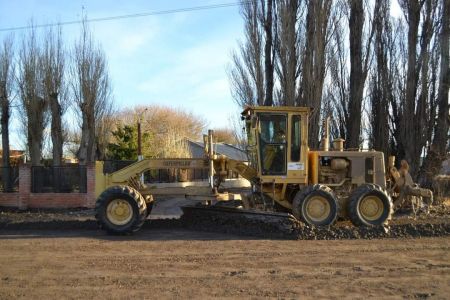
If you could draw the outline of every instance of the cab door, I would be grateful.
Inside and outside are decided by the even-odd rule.
[[[262,176],[269,175],[286,175],[287,169],[287,143],[286,139],[287,129],[287,114],[264,113],[260,113],[258,117],[259,121],[259,136],[260,168]]]
[[[307,172],[306,168],[307,164],[307,116],[300,114],[289,114],[289,133],[290,137],[288,140],[288,152],[289,152],[287,164],[287,178],[289,178],[291,182],[306,183]]]

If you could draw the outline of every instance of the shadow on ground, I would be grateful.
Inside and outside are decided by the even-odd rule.
[[[216,232],[208,232],[196,230],[191,230],[183,226],[179,220],[165,219],[160,220],[148,220],[139,231],[131,235],[109,235],[105,232],[98,229],[96,221],[92,220],[78,221],[57,221],[35,222],[0,224],[0,240],[10,239],[59,238],[91,238],[114,241],[128,241],[135,240],[162,241],[211,240],[255,240],[262,239],[259,237],[231,234]]]

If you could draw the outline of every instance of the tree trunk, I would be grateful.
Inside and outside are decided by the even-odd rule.
[[[31,133],[31,137],[27,140],[29,140],[28,144],[30,155],[31,165],[33,166],[37,166],[41,165],[42,142],[39,138],[35,133]]]
[[[33,104],[27,112],[28,126],[28,146],[30,154],[31,166],[37,166],[41,165],[43,142],[44,131],[45,125],[45,117],[46,103],[44,99],[38,96],[33,96]]]
[[[364,15],[363,0],[351,0],[349,25],[350,31],[350,64],[351,68],[350,73],[350,94],[348,112],[348,119],[346,120],[347,132],[346,142],[348,148],[359,148],[360,143],[361,123],[361,112],[364,87],[366,75],[363,70],[362,35],[364,24]]]
[[[53,148],[53,166],[62,166],[63,148],[63,140],[62,123],[61,119],[62,113],[61,106],[59,103],[57,94],[51,94],[50,97],[50,104],[49,102],[52,117],[51,124],[51,136]]]
[[[265,60],[265,95],[264,106],[272,106],[273,104],[274,67],[273,62],[272,52],[273,42],[272,31],[273,25],[272,27],[273,0],[267,0],[267,14],[264,18],[264,24],[265,37],[266,37],[264,50]]]
[[[450,0],[444,0],[444,5],[442,15],[442,26],[440,38],[441,50],[441,60],[438,99],[438,117],[435,131],[434,146],[437,152],[442,155],[445,155],[449,140],[448,132],[449,128],[449,99],[450,77],[449,52],[450,28]]]
[[[414,175],[417,170],[418,163],[417,159],[414,155],[414,145],[416,142],[416,137],[410,132],[414,127],[415,103],[417,87],[417,68],[416,70],[417,54],[418,28],[419,28],[421,5],[418,0],[408,1],[407,7],[408,29],[408,53],[406,86],[405,97],[401,119],[401,148],[404,150],[405,158],[408,162],[410,166],[410,172]]]
[[[86,165],[95,161],[96,156],[95,129],[95,125],[94,108],[89,108],[83,111],[82,117],[81,136],[80,147],[78,153],[78,157],[80,165]]]
[[[388,0],[381,0],[376,2],[375,15],[374,14],[375,30],[375,40],[374,47],[376,59],[376,73],[373,77],[373,82],[374,88],[372,92],[372,133],[370,138],[372,142],[372,146],[375,150],[382,151],[387,159],[389,152],[389,125],[388,121],[389,113],[388,109],[389,105],[389,100],[392,94],[388,63],[387,46],[388,35],[390,34],[385,26],[386,22],[389,22],[389,7]]]
[[[9,129],[10,109],[10,105],[9,100],[6,96],[6,88],[4,93],[2,90],[1,101],[1,123],[2,145],[2,167],[3,165],[2,173],[3,189],[7,192],[11,191],[12,185],[10,175],[10,158],[9,135]],[[5,87],[1,87],[2,89]]]
[[[289,106],[295,106],[297,103],[296,90],[298,62],[297,53],[297,31],[296,27],[298,8],[298,0],[288,0],[280,2],[278,10],[278,31],[277,52],[280,65],[277,70],[280,80],[281,104]]]

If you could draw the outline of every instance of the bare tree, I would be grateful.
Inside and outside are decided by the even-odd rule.
[[[297,22],[299,11],[299,0],[282,0],[278,2],[277,25],[278,38],[276,44],[276,51],[278,59],[278,63],[276,68],[280,83],[280,102],[282,105],[293,106],[297,105],[297,80],[299,76],[299,63],[298,58],[300,53],[298,48],[299,42],[299,27]]]
[[[441,53],[438,99],[438,117],[435,129],[435,133],[433,143],[436,151],[441,158],[445,155],[449,140],[448,129],[449,131],[449,99],[450,77],[449,49],[450,33],[450,0],[444,0],[441,19],[440,46]]]
[[[405,158],[410,164],[412,171],[416,171],[417,163],[413,162],[414,156],[411,150],[415,141],[413,136],[410,131],[414,126],[414,114],[417,84],[417,49],[418,34],[420,19],[420,12],[425,0],[403,0],[401,3],[408,25],[408,49],[407,58],[408,56],[406,87],[405,98],[401,120],[401,146],[405,153]]]
[[[236,142],[235,146],[243,150],[246,150],[248,146],[247,134],[244,123],[237,114],[236,114],[229,116],[228,121],[229,127],[232,131],[234,136],[234,139]]]
[[[392,31],[389,13],[390,13],[390,0],[380,0],[375,3],[374,18],[374,44],[375,66],[372,72],[369,89],[370,93],[371,114],[369,116],[371,127],[371,131],[369,137],[370,145],[373,149],[384,152],[387,159],[389,152],[389,104],[392,100],[393,94],[393,86],[390,63],[390,49],[392,46]]]
[[[422,168],[420,176],[420,182],[427,186],[430,186],[434,175],[439,173],[443,161],[448,158],[447,148],[449,143],[449,124],[450,120],[449,115],[449,99],[450,77],[449,49],[450,33],[450,0],[442,0],[441,19],[441,28],[439,36],[440,52],[440,72],[439,76],[438,105],[437,119],[434,128],[434,137],[433,139]]]
[[[224,128],[215,128],[214,130],[214,134],[215,142],[222,143],[224,143],[232,145],[238,145],[239,143],[240,142],[236,139],[236,135],[234,131],[234,130],[227,127],[222,127]]]
[[[420,35],[419,44],[418,71],[420,71],[417,83],[418,87],[417,97],[415,107],[414,124],[413,133],[416,141],[412,148],[412,152],[415,158],[420,158],[427,141],[430,141],[431,136],[427,136],[429,132],[426,127],[433,127],[433,122],[430,118],[430,112],[430,108],[435,107],[434,102],[435,102],[434,95],[430,95],[430,73],[433,72],[430,68],[430,60],[433,54],[432,39],[436,40],[435,36],[437,25],[437,15],[438,0],[426,0],[422,12],[421,32]],[[417,164],[416,175],[420,164]],[[431,115],[435,115],[432,111]]]
[[[18,85],[21,102],[21,111],[22,123],[26,129],[27,145],[30,155],[32,165],[40,165],[41,163],[44,133],[48,118],[47,113],[47,103],[43,91],[42,54],[37,41],[36,31],[33,26],[29,31],[27,35],[23,38],[21,47],[19,51],[18,74]]]
[[[330,42],[329,47],[329,55],[327,56],[328,74],[328,78],[327,93],[325,99],[325,115],[333,116],[332,137],[346,137],[346,117],[348,114],[348,109],[349,87],[348,48],[346,43],[347,27],[343,21],[344,11],[346,8],[341,1],[340,5],[336,8],[337,12],[333,15],[332,22],[334,29],[333,37]]]
[[[80,145],[78,153],[80,164],[87,164],[95,161],[97,152],[96,131],[97,122],[102,119],[109,106],[111,90],[105,55],[101,49],[100,46],[96,45],[85,21],[82,26],[82,31],[80,39],[76,42],[73,51],[73,64],[71,72],[72,88],[74,99],[79,109],[81,122],[81,136]]]
[[[145,157],[170,157],[171,153],[175,157],[184,157],[187,153],[185,139],[197,141],[202,139],[202,134],[206,126],[206,121],[200,116],[190,112],[163,106],[153,105],[148,106],[138,106],[132,109],[127,109],[120,111],[117,115],[117,125],[126,125],[132,128],[136,128],[137,122],[140,118],[143,135],[142,138],[142,152]]]
[[[313,149],[318,148],[319,144],[320,112],[322,104],[322,98],[324,82],[326,71],[326,53],[325,49],[330,37],[329,32],[329,24],[332,2],[327,0],[308,0],[308,10],[306,18],[305,48],[303,53],[302,72],[302,80],[299,87],[300,103],[303,106],[313,107],[314,110],[310,118],[309,135],[309,144]]]
[[[13,50],[13,36],[11,35],[4,38],[0,47],[0,98],[1,120],[2,148],[2,163],[3,167],[2,172],[3,187],[5,191],[9,191],[11,188],[11,183],[9,174],[10,160],[9,130],[9,126],[11,114],[11,107],[13,83],[14,69],[13,59],[14,55]]]
[[[105,160],[107,157],[107,152],[108,144],[111,142],[113,130],[117,121],[116,112],[117,112],[113,102],[108,102],[104,108],[101,118],[97,120],[96,125],[96,155],[97,159],[101,160]]]
[[[263,46],[262,33],[259,23],[258,16],[261,4],[257,1],[250,2],[243,2],[241,6],[241,13],[244,19],[245,33],[245,42],[239,44],[239,52],[232,53],[232,65],[229,71],[229,76],[231,84],[231,91],[236,103],[242,107],[248,105],[264,105],[264,68],[262,63],[263,55],[262,44]]]
[[[66,86],[64,78],[65,68],[65,60],[66,54],[63,46],[61,29],[59,26],[55,32],[53,28],[51,28],[47,31],[44,38],[42,58],[44,96],[49,106],[51,117],[51,138],[52,144],[53,166],[59,166],[62,164],[64,137],[62,122],[62,118],[67,108],[68,102],[66,96]]]
[[[420,157],[426,142],[426,131],[424,130],[429,124],[427,109],[429,98],[428,90],[429,70],[430,43],[435,32],[434,28],[437,0],[415,0],[413,1],[401,1],[401,5],[405,15],[408,25],[408,50],[407,54],[408,60],[405,96],[400,125],[401,129],[401,141],[400,145],[404,152],[406,160],[410,163],[411,173],[416,177],[420,164]]]
[[[364,51],[363,35],[365,20],[365,13],[363,0],[349,0],[350,12],[349,24],[350,66],[350,90],[348,106],[348,115],[346,116],[347,148],[358,148],[361,143],[360,139],[361,127],[362,107],[365,83],[369,68],[371,43],[373,35],[373,28],[371,28],[365,42],[365,49]]]
[[[389,98],[389,108],[390,112],[389,117],[389,137],[390,135],[389,143],[390,153],[394,155],[399,159],[404,157],[404,151],[402,145],[402,135],[401,124],[402,110],[405,100],[405,87],[407,75],[407,27],[401,18],[391,20],[392,30],[392,37],[389,41],[387,51],[389,63],[389,77],[392,82],[392,97]]]
[[[261,12],[260,17],[262,25],[265,35],[264,47],[264,51],[265,91],[264,106],[272,106],[273,104],[274,73],[274,51],[275,47],[273,45],[273,32],[274,26],[273,17],[274,7],[275,3],[271,0],[261,0]]]

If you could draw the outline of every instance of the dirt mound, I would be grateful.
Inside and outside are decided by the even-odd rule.
[[[197,230],[263,238],[278,239],[323,240],[348,239],[406,238],[423,237],[450,236],[450,215],[446,212],[439,210],[430,215],[418,217],[414,219],[406,215],[397,215],[388,227],[355,227],[347,222],[339,222],[333,226],[323,228],[308,226],[295,220],[283,220],[282,224],[268,221],[263,218],[249,218],[243,217],[223,218],[219,213],[208,216],[193,215],[184,216],[180,219],[166,219],[146,221],[142,230],[163,229],[180,229],[184,228]],[[76,210],[56,210],[6,211],[0,212],[0,230],[96,230],[97,226],[93,210],[80,209]]]
[[[192,219],[182,218],[183,225],[188,228],[205,231],[254,236],[264,238],[272,238],[310,240],[360,239],[393,238],[401,238],[446,236],[450,236],[450,222],[434,223],[421,223],[395,224],[385,227],[357,227],[340,223],[334,226],[324,227],[319,227],[309,226],[293,220],[290,225],[283,224],[285,230],[280,230],[278,225],[254,219],[222,219],[215,217],[208,217]]]
[[[364,227],[342,226],[334,226],[327,228],[318,228],[305,226],[297,231],[294,236],[298,239],[309,240],[322,240],[345,239],[364,239],[387,238],[402,238],[425,237],[446,236],[450,235],[450,223],[442,223],[440,224],[415,224],[393,225],[385,227]]]
[[[430,214],[420,214],[413,217],[411,212],[403,211],[395,215],[389,226],[383,227],[356,227],[347,221],[342,221],[332,226],[324,227],[318,227],[306,225],[298,221],[294,218],[288,218],[280,219],[261,216],[261,218],[254,217],[250,215],[240,214],[231,214],[224,215],[219,212],[209,211],[205,214],[200,211],[193,210],[185,212],[181,219],[182,222],[185,227],[197,230],[253,236],[264,238],[281,239],[322,240],[349,239],[362,239],[414,237],[423,237],[446,236],[450,235],[450,214],[447,206],[435,206]]]

